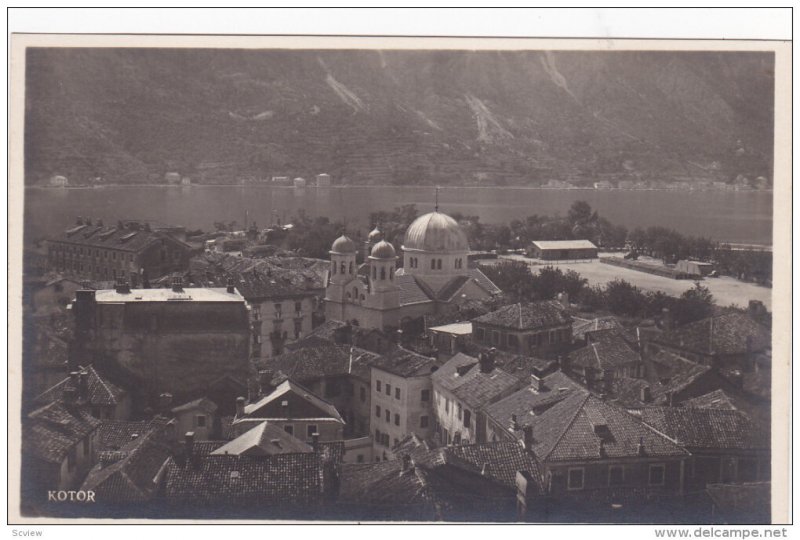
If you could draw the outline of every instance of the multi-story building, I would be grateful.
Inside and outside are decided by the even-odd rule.
[[[370,420],[376,459],[393,457],[392,449],[409,434],[414,434],[423,440],[429,438],[433,431],[432,392],[431,374],[437,370],[439,365],[437,360],[402,349],[396,349],[376,359],[371,365],[371,403],[374,410]]]
[[[90,280],[120,280],[130,283],[135,287],[168,273],[186,270],[193,249],[178,237],[170,227],[160,228],[134,221],[118,222],[116,226],[105,226],[101,219],[94,222],[88,218],[79,218],[75,226],[68,229],[59,237],[48,240],[47,245],[48,269]]]
[[[459,352],[431,375],[433,388],[434,438],[443,444],[459,444],[482,443],[487,441],[485,407],[511,394],[526,384],[526,380],[501,369],[495,364],[494,351],[480,354],[478,359]]]
[[[536,302],[511,304],[472,320],[473,338],[475,343],[494,347],[514,353],[532,356],[554,354],[566,350],[572,342],[572,319],[561,302],[554,300]]]
[[[123,284],[112,290],[78,290],[72,308],[75,319],[75,338],[71,358],[94,364],[95,368],[117,384],[124,385],[132,394],[134,411],[154,406],[161,394],[170,393],[178,403],[205,396],[218,403],[234,400],[236,395],[246,395],[249,369],[251,335],[249,309],[244,299],[233,287],[184,289],[178,279],[171,289],[132,289]],[[230,389],[231,382],[237,382],[239,388]]]
[[[312,331],[312,319],[315,303],[315,295],[313,291],[300,289],[289,284],[281,283],[264,272],[241,272],[231,277],[229,282],[235,286],[251,307],[251,321],[253,329],[253,358],[264,359],[283,353],[286,344],[299,340],[307,336]]]

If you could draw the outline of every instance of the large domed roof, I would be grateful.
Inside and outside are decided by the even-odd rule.
[[[333,243],[331,247],[331,253],[344,254],[348,254],[357,252],[356,244],[350,238],[343,234],[343,235],[336,239]]]
[[[437,252],[456,252],[469,250],[467,238],[457,222],[451,217],[437,211],[418,217],[409,227],[405,235],[403,249],[410,249]]]
[[[392,244],[384,240],[382,240],[376,244],[372,249],[370,255],[372,258],[381,259],[388,259],[396,257],[396,252]]]

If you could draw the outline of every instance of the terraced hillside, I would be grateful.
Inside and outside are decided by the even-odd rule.
[[[28,55],[26,114],[26,182],[32,184],[60,174],[79,184],[97,177],[116,183],[161,182],[166,172],[177,172],[197,182],[226,183],[277,176],[307,176],[327,171],[339,182],[381,184],[505,184],[538,185],[554,178],[588,183],[599,178],[732,180],[739,175],[771,177],[773,89],[771,55],[756,53],[571,52],[367,51],[238,51],[222,50],[32,49]]]

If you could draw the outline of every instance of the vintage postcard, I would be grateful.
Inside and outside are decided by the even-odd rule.
[[[791,43],[770,41],[66,35],[11,36],[10,196],[9,518],[12,523],[171,521],[217,521],[733,524],[789,522],[791,250]]]

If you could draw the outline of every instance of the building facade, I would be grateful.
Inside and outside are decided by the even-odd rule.
[[[193,248],[181,240],[168,228],[161,230],[146,223],[119,221],[116,226],[105,226],[101,220],[93,221],[88,218],[79,218],[74,226],[68,229],[59,237],[47,240],[48,268],[57,272],[90,280],[105,281],[125,281],[135,287],[141,286],[147,281],[172,272],[186,270]]]
[[[566,311],[563,304],[555,300],[550,300],[526,304],[520,303],[507,306],[472,320],[472,338],[475,343],[493,347],[510,352],[532,356],[557,353],[566,350],[572,342],[572,318]]]
[[[598,249],[590,240],[567,240],[545,241],[534,241],[527,249],[527,253],[528,257],[544,260],[570,260],[593,259],[598,257]]]

